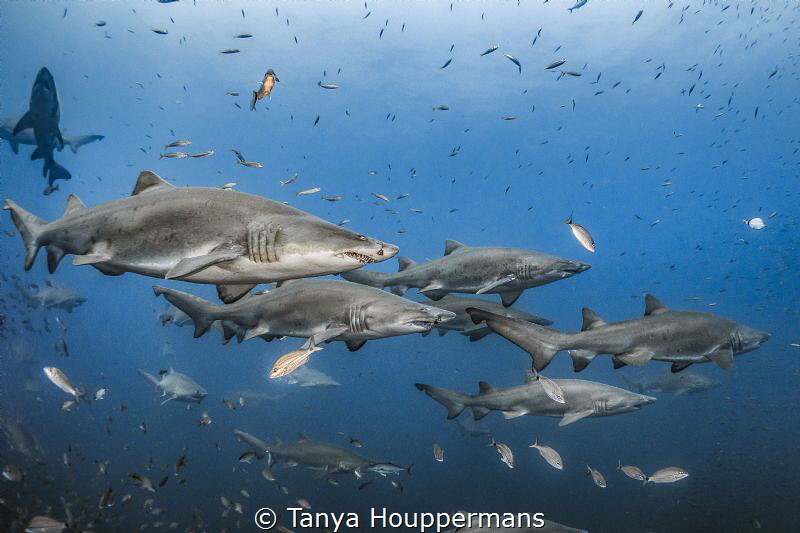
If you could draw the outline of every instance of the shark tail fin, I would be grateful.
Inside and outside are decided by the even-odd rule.
[[[365,285],[378,288],[383,288],[386,284],[388,276],[387,274],[378,272],[371,272],[359,269],[341,273],[341,277],[348,281]]]
[[[465,407],[465,403],[469,400],[469,396],[464,394],[446,389],[419,383],[415,383],[415,387],[419,390],[423,391],[429,396],[446,407],[448,412],[448,420],[459,416]]]
[[[529,353],[533,361],[533,366],[535,370],[539,371],[547,367],[557,352],[563,349],[562,342],[563,334],[526,321],[506,317],[479,309],[470,307],[466,310],[475,325],[485,321],[491,330],[507,339]]]
[[[218,306],[200,298],[183,292],[158,286],[153,287],[154,292],[157,296],[163,294],[168,301],[185,313],[191,318],[195,326],[194,337],[198,337],[202,335],[207,331],[214,321],[220,318],[220,312]]]
[[[59,179],[63,180],[67,180],[71,179],[71,173],[66,169],[59,164],[53,159],[48,159],[45,164],[46,170],[48,173],[49,184],[52,185],[54,181]]]
[[[10,211],[12,220],[19,231],[23,239],[26,251],[24,266],[25,271],[30,269],[41,245],[40,241],[40,236],[47,225],[43,220],[22,208],[9,199],[6,199],[3,208]]]

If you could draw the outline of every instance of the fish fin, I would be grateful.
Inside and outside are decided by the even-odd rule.
[[[500,293],[501,302],[504,307],[509,307],[513,305],[517,300],[520,296],[524,290],[516,290],[514,291],[506,291]]]
[[[370,272],[359,268],[359,269],[343,272],[339,274],[341,277],[348,281],[378,288],[382,288],[388,283],[386,283],[390,275],[379,272]],[[394,290],[397,286],[392,288],[393,293],[397,294]],[[404,291],[407,288],[403,288]]]
[[[76,194],[71,194],[68,198],[66,206],[64,211],[62,215],[62,218],[77,211],[84,210],[87,208]]]
[[[494,387],[488,383],[480,380],[479,385],[479,395],[483,395],[491,393],[495,391]]]
[[[455,418],[462,412],[465,407],[465,402],[469,400],[468,396],[461,393],[442,388],[419,383],[415,383],[415,387],[419,390],[423,391],[433,399],[446,407],[448,412],[448,420]]]
[[[12,132],[12,136],[16,136],[20,132],[26,129],[33,128],[34,126],[34,117],[30,110],[29,110],[19,119],[14,128]]]
[[[253,111],[255,110],[255,105],[257,101],[257,95],[258,95],[257,91],[253,91],[253,95],[250,104],[250,110]]]
[[[529,383],[533,382],[538,381],[539,377],[537,372],[533,370],[526,370],[525,375],[525,383]]]
[[[448,291],[444,290],[431,290],[424,293],[426,297],[434,301],[438,301],[448,295]]]
[[[15,204],[12,200],[6,198],[3,208],[10,211],[12,220],[20,233],[26,248],[24,267],[26,271],[30,269],[40,247],[39,238],[44,229],[47,225],[43,220]]]
[[[345,341],[347,348],[350,352],[354,352],[360,349],[367,341],[365,340],[348,340],[350,341]]]
[[[79,255],[74,255],[72,263],[75,266],[90,264],[102,263],[113,259],[105,243],[97,243],[91,253]]]
[[[431,330],[429,330],[421,332],[421,335],[424,337],[428,336],[430,334]]]
[[[603,326],[607,324],[597,313],[592,310],[588,308],[584,307],[582,310],[582,314],[583,320],[581,331],[585,331],[597,328]]]
[[[416,265],[417,263],[413,260],[409,258],[405,257],[399,257],[398,260],[398,272],[403,271],[407,269]]]
[[[10,141],[9,139],[10,146],[14,154],[18,154],[19,152],[19,143],[14,140],[13,137]]]
[[[517,410],[503,411],[502,413],[503,417],[507,420],[516,418],[522,416],[527,415],[530,411],[523,409],[515,409]]]
[[[533,361],[533,366],[537,371],[545,368],[550,362],[557,352],[562,349],[561,343],[563,335],[559,333],[526,321],[510,318],[473,307],[469,307],[465,310],[475,324],[485,321],[491,330],[499,334],[529,353]]]
[[[489,283],[477,290],[475,294],[482,294],[487,292],[513,280],[517,278],[514,274],[509,274]]]
[[[219,310],[225,308],[213,304],[198,297],[172,289],[156,286],[153,289],[156,296],[163,294],[168,301],[185,313],[191,318],[195,326],[194,336],[198,337],[204,334],[215,320],[221,317],[217,316]]]
[[[670,311],[665,305],[656,298],[650,294],[645,294],[645,311],[644,315],[647,316],[655,315],[663,313]]]
[[[706,354],[704,354],[706,358],[715,363],[720,367],[726,370],[730,369],[733,363],[733,350],[729,347],[719,347]]]
[[[68,145],[73,153],[77,153],[78,149],[82,146],[89,143],[104,139],[104,135],[86,135],[82,136],[69,137],[64,139],[64,143]]]
[[[575,372],[579,372],[586,368],[597,354],[598,353],[590,350],[569,350],[569,353],[573,361],[573,367]]]
[[[438,291],[442,289],[444,285],[440,282],[432,282],[430,283],[424,287],[419,289],[419,292],[425,293],[427,292],[434,291]]]
[[[151,171],[142,171],[139,175],[132,193],[131,197],[142,193],[146,191],[153,190],[158,187],[175,187],[168,183],[155,173]]]
[[[485,417],[491,410],[485,407],[479,406],[471,406],[473,414],[473,420],[479,420]]]
[[[654,352],[643,350],[637,350],[620,354],[616,354],[615,357],[624,363],[636,367],[640,367],[650,361],[654,355]]]
[[[60,129],[56,129],[56,137],[59,143],[58,151],[63,150],[64,145],[64,141],[63,136]]]
[[[138,373],[154,386],[158,387],[159,385],[159,381],[156,377],[151,374],[140,369],[137,369]]]
[[[66,252],[61,248],[55,245],[51,244],[46,247],[47,253],[48,270],[52,275],[56,270],[57,266],[62,259]]]
[[[316,347],[325,342],[329,341],[345,332],[349,329],[345,326],[341,325],[336,325],[330,324],[324,332],[317,333],[312,336],[313,342]]]
[[[680,362],[674,362],[671,366],[671,373],[677,373],[687,368],[693,364],[694,363]]]
[[[259,323],[256,327],[248,329],[243,339],[243,341],[249,340],[257,336],[263,335],[269,332],[269,327],[267,324],[263,324]]]
[[[207,255],[187,258],[181,260],[166,273],[165,279],[172,279],[185,277],[220,263],[233,260],[242,256],[242,252],[241,248],[236,247],[222,250],[213,251]]]
[[[115,267],[104,263],[95,263],[90,265],[105,275],[112,276],[118,276],[122,275],[126,272],[119,267]]]
[[[45,163],[45,168],[49,173],[48,179],[51,186],[53,185],[54,181],[59,179],[66,180],[71,179],[71,175],[69,171],[55,161],[51,159],[50,161]]]
[[[558,425],[561,427],[571,424],[584,418],[589,416],[594,412],[591,410],[583,410],[585,411],[569,412],[565,413]]]
[[[480,330],[471,332],[467,334],[469,337],[470,342],[475,342],[480,340],[491,333],[491,330],[488,328],[481,328]]]
[[[462,248],[467,248],[464,244],[458,241],[449,239],[445,241],[445,246],[444,255],[446,256]]]
[[[436,328],[437,330],[438,336],[444,336],[447,334],[448,330],[441,328]]]
[[[392,294],[394,294],[398,296],[404,296],[405,292],[408,290],[408,286],[398,285],[397,286],[393,286],[390,290]]]
[[[625,366],[627,366],[627,363],[620,359],[619,359],[616,355],[612,357],[612,362],[614,370],[616,370]]]
[[[298,432],[298,442],[305,442],[309,441],[309,439],[305,433],[303,432]]]
[[[30,156],[30,160],[35,160],[44,158],[44,150],[37,146],[33,151]]]
[[[223,284],[216,285],[218,297],[223,303],[228,304],[235,302],[244,296],[257,285],[253,284],[245,285]]]

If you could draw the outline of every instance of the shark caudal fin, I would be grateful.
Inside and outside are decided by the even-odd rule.
[[[156,296],[163,294],[168,301],[176,307],[188,315],[192,320],[195,326],[194,337],[198,337],[204,334],[218,317],[218,306],[200,298],[183,292],[154,285],[153,289]]]
[[[341,277],[348,281],[382,289],[384,287],[389,276],[385,273],[364,271],[365,270],[357,269],[351,271],[340,273]]]
[[[47,224],[43,220],[15,204],[12,200],[6,198],[3,209],[10,211],[12,220],[22,236],[26,251],[24,266],[25,271],[30,269],[41,245],[39,241],[40,236]]]
[[[505,338],[529,353],[533,361],[533,368],[538,371],[546,368],[557,352],[563,349],[561,342],[563,334],[523,320],[506,317],[472,307],[465,309],[475,325],[485,321],[491,330]]]
[[[423,391],[429,396],[446,407],[448,411],[448,420],[456,417],[462,412],[465,407],[465,403],[471,398],[467,395],[446,389],[419,383],[415,383],[415,387],[419,390]]]

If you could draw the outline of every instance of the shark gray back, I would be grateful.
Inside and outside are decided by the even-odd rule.
[[[47,223],[7,199],[4,205],[21,234],[25,245],[25,270],[30,268],[40,247],[47,247],[49,272],[53,273],[64,254],[75,254],[73,265],[92,265],[106,275],[120,275],[128,271],[152,277],[216,284],[220,298],[227,303],[235,301],[259,283],[338,273],[392,257],[397,253],[397,247],[347,230],[292,207],[268,199],[230,190],[190,187],[175,187],[150,171],[140,173],[132,196],[87,209],[75,195],[71,195],[61,219]]]
[[[545,368],[556,353],[562,350],[569,350],[575,371],[581,371],[599,354],[611,354],[615,369],[626,365],[641,366],[651,359],[672,362],[672,372],[678,372],[692,364],[712,361],[726,370],[732,365],[734,356],[754,350],[769,338],[769,334],[709,313],[676,311],[670,310],[649,293],[645,298],[645,314],[643,318],[608,324],[592,310],[584,307],[582,331],[572,334],[562,333],[523,321],[505,317],[476,308],[466,309],[476,324],[485,321],[491,329],[529,353],[533,360],[533,366],[537,371]]]
[[[407,258],[399,258],[399,271],[394,274],[361,271],[342,274],[346,280],[381,288],[389,286],[395,294],[402,295],[410,288],[416,288],[434,301],[452,292],[476,294],[499,293],[503,305],[507,307],[513,304],[525,289],[539,286],[569,277],[589,269],[590,265],[577,261],[560,258],[522,249],[497,247],[469,247],[457,241],[446,240],[444,257],[419,264]]]

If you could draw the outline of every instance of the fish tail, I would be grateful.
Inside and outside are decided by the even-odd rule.
[[[341,277],[348,281],[378,288],[382,288],[386,286],[389,279],[389,275],[384,273],[376,272],[371,272],[359,269],[341,273]]]
[[[43,220],[22,208],[9,199],[6,199],[3,208],[10,211],[12,220],[19,231],[22,237],[26,250],[24,268],[26,271],[30,269],[37,254],[38,250],[42,245],[41,241],[41,236],[47,224]]]
[[[154,286],[153,289],[156,296],[163,294],[168,301],[189,316],[192,320],[195,326],[194,337],[198,337],[202,335],[207,331],[214,321],[220,318],[220,313],[217,306],[207,301],[195,296],[175,290],[157,286]]]
[[[419,390],[423,391],[429,396],[446,407],[448,411],[448,420],[459,416],[463,410],[470,397],[464,394],[446,389],[419,383],[415,383],[415,387]]]
[[[475,325],[485,321],[491,330],[507,339],[529,353],[533,361],[533,367],[536,371],[540,371],[547,367],[557,352],[563,349],[563,334],[532,323],[506,317],[472,307],[465,309]]]
[[[49,173],[49,184],[52,186],[55,180],[61,179],[63,180],[67,180],[71,179],[71,175],[69,171],[56,162],[54,159],[50,158],[51,159],[46,160],[45,165]]]

